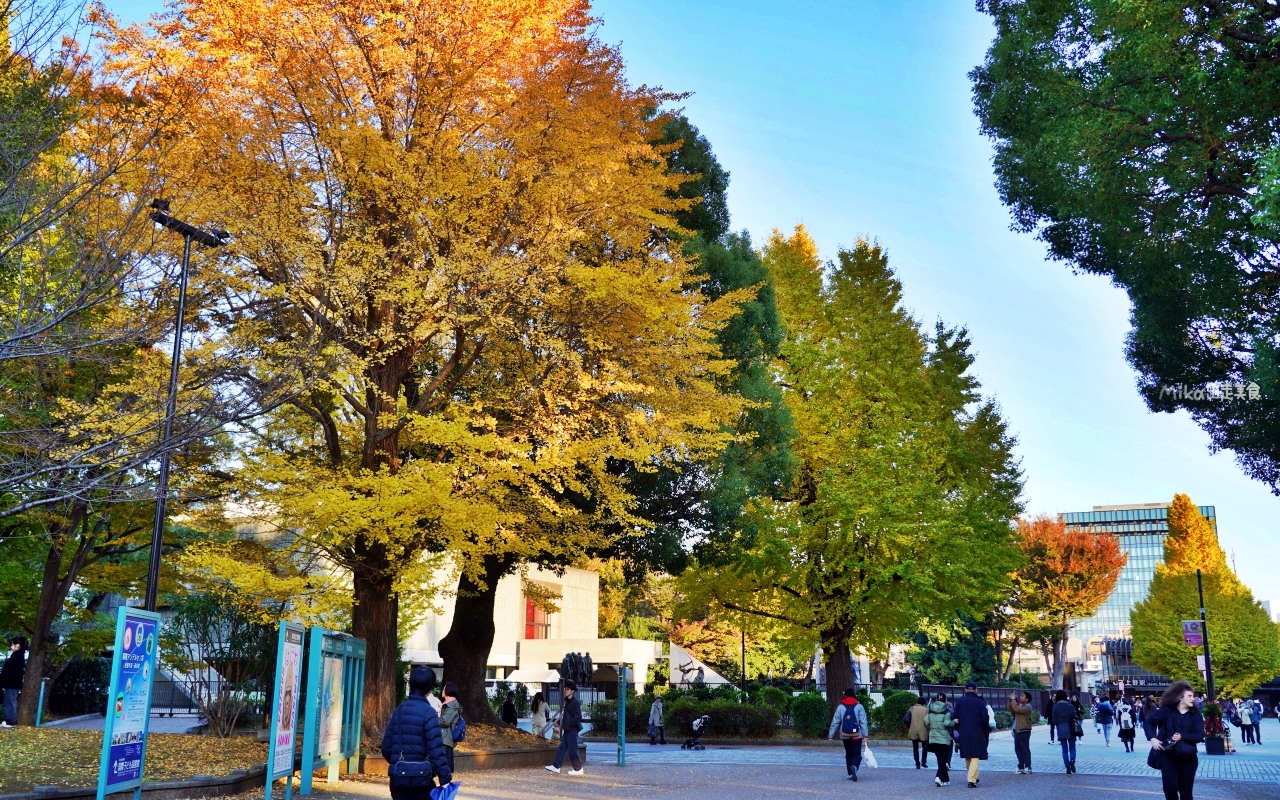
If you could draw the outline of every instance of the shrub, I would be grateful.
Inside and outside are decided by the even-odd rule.
[[[110,660],[102,658],[77,658],[70,661],[60,676],[50,685],[47,703],[50,710],[59,714],[75,715],[106,712],[110,676]]]
[[[1008,710],[994,710],[997,728],[1001,730],[1008,729],[1013,726],[1013,715]]]
[[[905,738],[907,731],[907,726],[903,724],[903,717],[911,707],[915,705],[918,697],[915,693],[909,691],[889,690],[884,693],[884,704],[871,710],[869,715],[872,722],[884,733]]]
[[[808,692],[794,697],[791,702],[791,715],[793,728],[803,736],[813,738],[821,738],[825,736],[828,730],[830,718],[830,711],[826,700],[820,693]]]
[[[772,707],[778,712],[783,725],[790,724],[790,715],[791,695],[775,687],[767,686],[758,690],[754,696],[756,702]]]
[[[664,720],[666,729],[672,737],[690,734],[693,720],[705,714],[710,717],[708,729],[703,735],[714,738],[770,738],[774,735],[780,715],[776,709],[766,704],[744,704],[724,699],[704,701],[682,699],[671,702],[664,696]],[[628,695],[626,710],[628,735],[642,736],[647,734],[648,718],[652,703],[652,697]],[[617,729],[617,701],[601,701],[591,707],[593,730],[607,737],[615,734]]]

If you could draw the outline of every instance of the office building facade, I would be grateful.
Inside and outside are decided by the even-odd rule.
[[[1072,625],[1072,636],[1082,642],[1084,653],[1083,672],[1097,682],[1113,682],[1122,680],[1131,685],[1157,685],[1168,682],[1165,678],[1153,675],[1131,663],[1130,611],[1146,597],[1157,565],[1162,563],[1164,540],[1168,533],[1168,503],[1097,506],[1090,512],[1071,512],[1060,515],[1068,527],[1118,536],[1121,550],[1128,554],[1128,560],[1112,593],[1092,617],[1078,621]],[[1200,506],[1199,511],[1216,528],[1216,512],[1214,506]]]

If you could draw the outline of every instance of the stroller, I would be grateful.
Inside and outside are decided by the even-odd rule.
[[[709,715],[702,715],[694,720],[691,725],[691,735],[681,746],[681,750],[705,750],[705,746],[700,743],[700,738],[705,731],[709,722]]]

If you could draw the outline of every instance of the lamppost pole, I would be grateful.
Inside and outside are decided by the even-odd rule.
[[[179,382],[179,369],[181,356],[190,254],[193,240],[207,247],[218,247],[226,244],[230,237],[225,231],[217,230],[208,232],[176,219],[169,214],[169,200],[155,199],[151,205],[154,210],[150,216],[157,228],[166,228],[184,236],[184,243],[179,280],[179,291],[170,376],[161,444],[161,457],[156,496],[156,506],[144,605],[145,610],[153,611],[157,608],[159,578],[168,494],[168,486],[171,458],[171,443]]]
[[[1207,694],[1207,700],[1211,703],[1216,702],[1216,694],[1214,685],[1209,638],[1203,592],[1202,574],[1200,569],[1196,570],[1199,607],[1201,622],[1202,640],[1205,659],[1205,671]]]

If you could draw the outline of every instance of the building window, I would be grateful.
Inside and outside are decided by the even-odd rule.
[[[536,606],[531,598],[526,598],[525,629],[525,640],[548,639],[550,626],[547,613]]]

